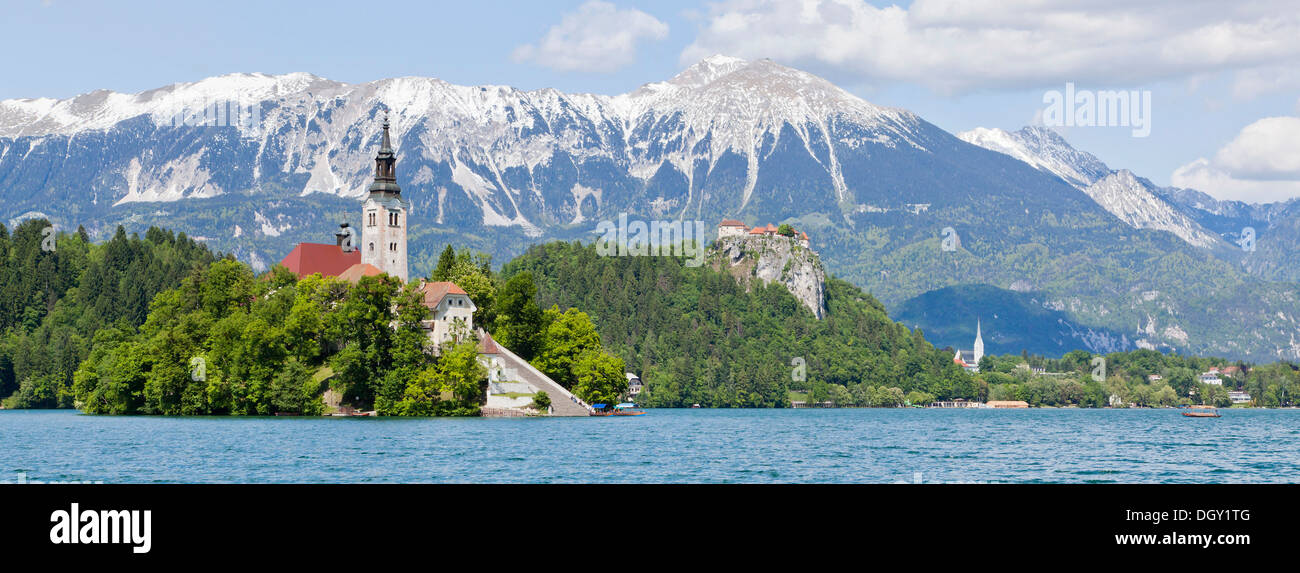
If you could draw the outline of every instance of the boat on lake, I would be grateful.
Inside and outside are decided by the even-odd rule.
[[[637,408],[636,404],[629,402],[617,404],[610,415],[617,416],[638,416],[647,414],[644,410]]]
[[[627,402],[620,403],[611,407],[606,404],[595,404],[592,406],[593,410],[591,416],[637,416],[644,415],[646,412],[637,408],[634,403]]]
[[[1186,417],[1211,418],[1216,418],[1221,417],[1214,406],[1204,405],[1193,405],[1181,414]]]

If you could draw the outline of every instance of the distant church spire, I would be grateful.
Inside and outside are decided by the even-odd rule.
[[[376,167],[374,181],[369,188],[370,194],[381,193],[386,193],[400,196],[400,188],[396,182],[395,171],[395,155],[391,147],[390,134],[390,126],[387,114],[386,113],[382,128],[382,140],[381,147],[375,159]]]
[[[982,336],[980,319],[977,316],[977,334],[974,343],[974,349],[973,347],[976,365],[984,355],[984,343],[982,339]]]

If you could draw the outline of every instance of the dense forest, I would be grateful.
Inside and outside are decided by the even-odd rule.
[[[646,381],[641,401],[652,407],[681,407],[698,403],[705,407],[777,407],[789,405],[789,391],[806,391],[821,399],[842,402],[854,389],[862,396],[889,395],[888,389],[915,396],[917,402],[929,398],[976,398],[978,391],[974,380],[952,362],[952,353],[935,349],[918,330],[911,331],[890,319],[879,301],[843,280],[832,278],[826,284],[827,317],[819,321],[782,286],[757,283],[749,291],[726,271],[706,266],[690,267],[676,257],[601,257],[593,245],[553,243],[535,246],[503,267],[502,274],[508,277],[527,272],[536,283],[541,304],[580,308],[592,317],[606,346]]]
[[[46,219],[29,219],[16,226],[12,235],[0,224],[0,354],[0,395],[6,408],[37,408],[72,407],[72,377],[79,364],[90,354],[96,337],[109,338],[129,333],[144,322],[154,295],[179,283],[183,277],[217,259],[208,248],[195,240],[156,228],[149,228],[143,240],[119,227],[111,240],[93,245],[81,227],[74,233],[56,232]]]

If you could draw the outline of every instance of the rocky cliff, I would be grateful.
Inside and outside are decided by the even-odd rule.
[[[732,237],[720,239],[711,258],[716,269],[726,268],[739,280],[746,284],[755,279],[770,283],[775,282],[781,284],[819,319],[825,317],[825,273],[820,259],[814,251],[801,245],[795,239],[777,235]]]

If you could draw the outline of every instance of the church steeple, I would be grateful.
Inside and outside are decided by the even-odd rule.
[[[386,115],[383,121],[381,147],[376,157],[375,177],[362,206],[363,225],[361,262],[372,266],[405,282],[408,278],[407,225],[410,206],[401,196],[395,173],[395,155],[391,145],[389,120]]]
[[[375,159],[376,165],[374,181],[369,187],[369,191],[372,195],[376,193],[385,193],[400,196],[400,188],[396,182],[395,171],[395,155],[391,147],[390,134],[390,124],[386,114],[382,128],[382,140],[381,147]]]
[[[975,356],[976,365],[984,355],[984,344],[982,337],[980,320],[977,316],[977,334],[974,343],[974,347],[973,349]]]

